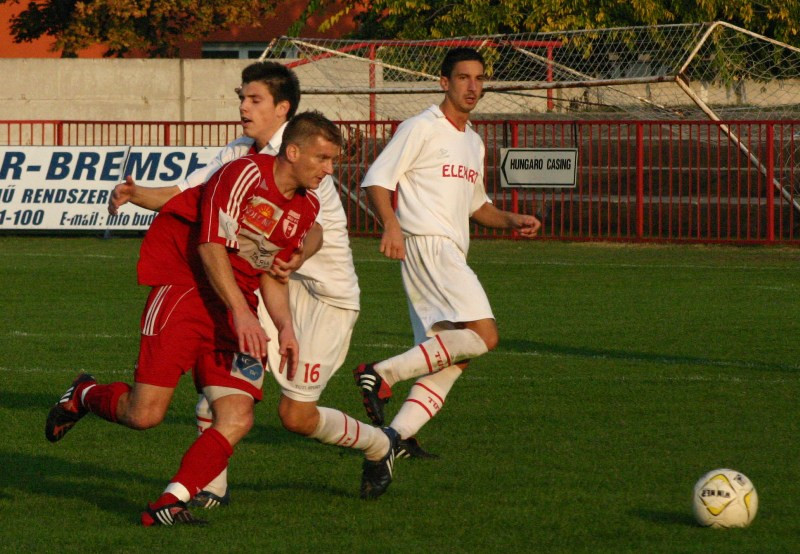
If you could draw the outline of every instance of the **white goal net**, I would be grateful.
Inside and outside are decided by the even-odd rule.
[[[712,114],[718,119],[793,119],[800,116],[800,53],[798,49],[723,22],[469,37],[424,41],[368,41],[280,37],[269,45],[262,58],[280,58],[295,70],[301,82],[306,104],[321,104],[327,114],[339,120],[402,120],[441,100],[438,72],[445,50],[457,46],[471,46],[481,51],[487,62],[486,93],[473,118],[518,117],[617,117],[643,119],[704,119]]]
[[[314,108],[339,121],[403,120],[440,101],[439,70],[445,51],[456,46],[476,47],[486,59],[488,79],[484,88],[485,94],[471,118],[475,120],[615,119],[669,121],[708,120],[727,122],[749,120],[800,120],[800,49],[723,22],[706,23],[465,37],[442,40],[410,41],[387,41],[315,39],[281,37],[270,44],[261,57],[281,60],[297,72],[303,91],[303,108]],[[763,159],[748,147],[749,137],[737,135],[728,124],[720,124],[725,141],[733,144],[762,175],[768,175]],[[790,179],[773,179],[772,185],[800,212],[800,190],[792,169]],[[793,135],[775,139],[789,148],[792,168],[799,158]]]

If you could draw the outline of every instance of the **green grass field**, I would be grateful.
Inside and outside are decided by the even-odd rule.
[[[492,301],[502,337],[498,350],[476,360],[454,388],[443,411],[419,435],[422,444],[442,457],[434,461],[398,461],[394,485],[377,503],[358,500],[361,458],[353,452],[326,446],[283,432],[276,414],[277,388],[269,381],[253,432],[237,449],[231,463],[232,505],[205,514],[212,524],[204,528],[141,528],[137,523],[142,506],[159,494],[195,435],[193,409],[196,398],[188,378],[181,385],[165,422],[157,429],[137,433],[88,416],[63,441],[50,445],[43,436],[44,416],[79,370],[89,371],[102,381],[130,380],[138,345],[138,323],[146,292],[134,282],[139,239],[0,237],[0,421],[3,427],[0,449],[0,550],[90,552],[178,551],[378,552],[797,552],[800,529],[800,346],[800,249],[588,244],[542,242],[474,241],[470,258]],[[385,357],[409,347],[411,335],[398,266],[379,255],[376,240],[356,239],[353,246],[362,290],[362,312],[345,366],[331,381],[321,402],[365,419],[349,370],[357,363]],[[733,467],[749,475],[758,489],[761,510],[750,529],[722,531],[699,528],[692,520],[690,494],[698,476],[715,467]]]

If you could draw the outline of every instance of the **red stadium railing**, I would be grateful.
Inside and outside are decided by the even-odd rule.
[[[747,243],[800,243],[800,121],[742,121],[722,122],[700,121],[525,121],[509,121],[474,121],[474,127],[486,143],[486,188],[491,199],[502,209],[538,214],[543,222],[541,237],[555,239],[637,241],[673,241]],[[0,145],[160,145],[221,146],[234,139],[241,132],[238,123],[200,122],[0,121]],[[381,231],[359,186],[367,169],[394,132],[398,122],[374,121],[339,121],[345,143],[336,176],[352,234],[373,235]],[[500,186],[500,149],[504,147],[576,148],[579,155],[576,187],[507,189]],[[510,237],[510,233],[474,227],[473,234],[479,237]]]

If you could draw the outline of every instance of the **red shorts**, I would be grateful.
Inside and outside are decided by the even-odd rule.
[[[211,301],[199,293],[195,287],[167,285],[152,288],[142,314],[140,351],[135,372],[135,382],[165,387],[174,388],[183,374],[194,368],[195,384],[199,392],[206,386],[218,386],[238,389],[251,395],[257,400],[261,400],[262,394],[260,385],[263,377],[263,363],[252,364],[249,357],[238,355],[237,342],[228,311],[220,302]]]

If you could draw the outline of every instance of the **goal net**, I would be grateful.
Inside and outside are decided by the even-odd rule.
[[[446,50],[456,46],[471,46],[481,51],[487,62],[486,94],[472,118],[519,117],[612,117],[658,119],[704,119],[712,113],[719,119],[788,119],[800,116],[800,50],[724,22],[466,37],[424,41],[368,41],[280,37],[271,43],[261,58],[280,58],[294,69],[300,79],[306,103],[324,103],[325,112],[339,120],[402,120],[441,100],[439,84],[439,66]]]
[[[486,61],[485,95],[472,115],[473,120],[589,119],[664,120],[712,120],[726,122],[749,120],[800,120],[800,49],[724,22],[705,23],[464,37],[441,40],[407,41],[370,41],[281,37],[271,42],[261,58],[279,59],[293,68],[301,81],[304,107],[312,107],[337,120],[402,120],[441,100],[438,71],[446,50],[460,45],[479,49]],[[747,137],[738,136],[729,125],[720,124],[725,140],[735,145],[763,175],[768,175],[763,161],[748,146]],[[800,186],[792,178],[782,184],[776,178],[772,184],[800,212]],[[794,145],[794,137],[775,137],[782,144]],[[787,155],[798,158],[793,147]]]

